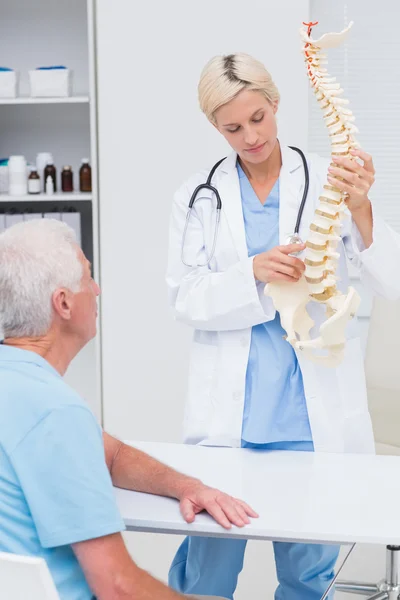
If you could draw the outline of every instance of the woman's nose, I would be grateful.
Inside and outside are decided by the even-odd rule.
[[[252,129],[249,129],[245,131],[244,140],[247,145],[251,147],[251,146],[255,146],[258,140],[258,133]]]

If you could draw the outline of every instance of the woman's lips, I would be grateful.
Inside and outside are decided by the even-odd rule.
[[[265,143],[250,149],[245,150],[250,153],[257,153],[259,152],[264,148],[265,144]]]

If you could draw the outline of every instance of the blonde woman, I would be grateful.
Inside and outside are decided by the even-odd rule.
[[[284,339],[285,333],[270,298],[263,295],[264,284],[273,281],[297,281],[304,271],[303,260],[291,254],[300,247],[285,244],[294,228],[303,193],[305,178],[304,164],[298,152],[282,145],[277,138],[276,114],[279,107],[279,93],[270,75],[260,62],[244,54],[214,57],[204,68],[198,88],[200,108],[232,147],[232,153],[216,168],[211,181],[221,200],[220,223],[216,229],[218,197],[208,188],[199,189],[187,228],[186,219],[189,203],[195,189],[206,181],[210,170],[200,172],[189,179],[176,193],[171,216],[168,271],[167,278],[170,302],[176,318],[194,329],[184,430],[186,443],[253,448],[260,451],[285,450],[328,452],[374,452],[374,444],[367,404],[362,358],[356,322],[349,327],[346,358],[337,369],[329,369],[303,360]],[[348,194],[349,219],[345,222],[340,246],[339,285],[347,290],[348,278],[345,256],[359,269],[365,281],[375,292],[394,298],[400,296],[400,281],[391,277],[400,261],[400,239],[373,210],[368,195],[374,179],[372,158],[361,150],[355,152],[358,162],[338,157],[336,167],[329,167],[329,161],[314,155],[306,155],[309,174],[309,189],[300,228],[300,237],[305,240],[329,168],[330,176],[343,178],[341,186]],[[246,541],[194,537],[186,539],[178,551],[170,571],[170,585],[183,593],[212,594],[232,599],[243,561]],[[278,585],[276,600],[319,600],[332,578],[339,547],[288,543],[274,543]],[[320,306],[314,303],[309,309],[314,320],[321,318]]]

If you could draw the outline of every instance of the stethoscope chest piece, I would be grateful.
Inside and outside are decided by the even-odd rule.
[[[297,233],[292,233],[286,240],[286,244],[288,245],[297,244],[301,245],[304,243],[303,242],[299,234]],[[297,251],[299,252],[294,252],[291,254],[299,254],[303,251],[301,250]]]

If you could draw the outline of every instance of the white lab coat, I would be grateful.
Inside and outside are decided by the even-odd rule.
[[[181,242],[190,196],[197,185],[206,182],[208,171],[203,171],[190,178],[175,194],[171,218],[167,280],[170,303],[176,319],[194,328],[184,426],[184,438],[187,443],[240,447],[245,389],[245,379],[249,353],[252,326],[274,319],[275,311],[271,298],[263,295],[264,285],[254,280],[252,258],[248,258],[239,182],[236,167],[237,154],[232,153],[217,171],[213,179],[222,199],[222,214],[215,254],[210,266],[189,268],[181,262]],[[303,378],[307,406],[315,450],[329,452],[374,452],[374,443],[371,422],[368,410],[362,352],[357,331],[357,322],[349,323],[345,358],[340,366],[334,369],[317,365],[298,356]],[[359,269],[363,281],[373,292],[392,299],[400,298],[400,236],[384,223],[374,209],[373,244],[365,251],[359,232],[349,217],[343,224],[339,268],[339,286],[345,291],[349,285],[345,255]],[[287,147],[282,147],[282,166],[280,176],[280,203],[279,226],[281,244],[286,243],[287,236],[293,233],[304,185],[304,171],[300,155]],[[193,211],[185,245],[185,263],[201,264],[212,247],[215,222],[215,199],[209,191],[201,191]],[[329,161],[310,153],[307,157],[310,174],[310,186],[300,228],[301,239],[306,239],[319,196],[326,179]],[[313,302],[309,304],[311,316],[318,325],[323,315],[323,307]]]

